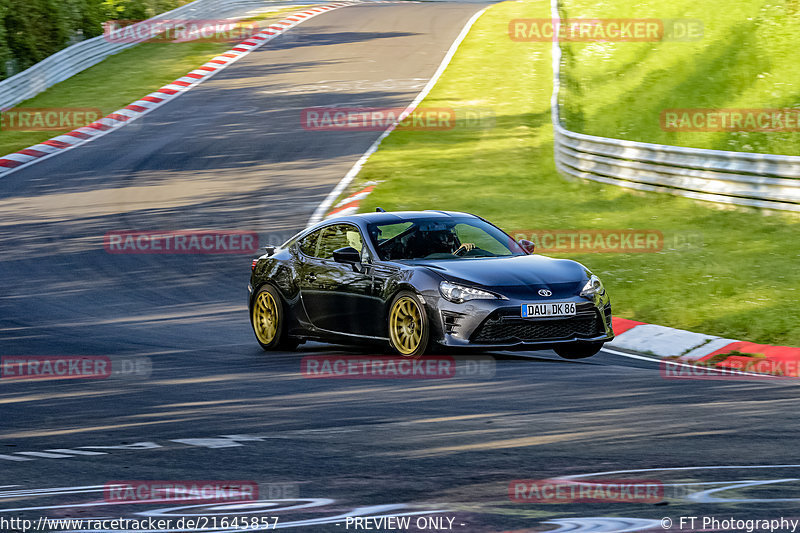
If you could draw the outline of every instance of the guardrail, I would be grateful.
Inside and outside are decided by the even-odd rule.
[[[72,45],[48,57],[40,62],[0,83],[0,109],[7,109],[96,64],[108,57],[130,47],[135,46],[139,42],[113,43],[101,35]],[[188,20],[206,18],[213,16],[218,18],[227,16],[245,7],[265,5],[265,0],[195,0],[195,1],[150,19],[145,23],[178,18]]]
[[[588,135],[570,131],[563,127],[560,120],[559,105],[561,50],[558,40],[554,38],[552,51],[553,85],[551,108],[554,131],[554,155],[557,170],[567,175],[639,190],[669,193],[695,199],[745,206],[800,212],[800,157],[780,155],[701,149],[654,144]],[[561,20],[557,0],[551,0],[551,18]]]

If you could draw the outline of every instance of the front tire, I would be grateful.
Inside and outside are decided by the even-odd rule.
[[[602,348],[604,344],[603,342],[579,342],[575,343],[557,345],[554,350],[560,357],[571,360],[587,358],[597,354]]]
[[[424,307],[416,294],[410,291],[400,291],[393,300],[389,309],[388,329],[391,348],[397,353],[406,357],[419,357],[427,351],[429,343],[430,331],[429,321]]]
[[[264,351],[272,351],[280,349],[292,349],[297,346],[297,342],[287,337],[285,333],[285,314],[282,300],[277,290],[270,285],[264,285],[259,290],[254,298],[250,314],[251,322],[257,340]]]

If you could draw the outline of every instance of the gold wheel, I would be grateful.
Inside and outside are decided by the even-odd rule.
[[[252,314],[254,331],[258,339],[262,344],[267,345],[273,342],[278,332],[279,325],[279,314],[278,305],[272,294],[265,289],[258,294],[254,303]]]
[[[406,356],[414,354],[418,349],[422,341],[424,324],[421,310],[419,304],[411,296],[402,296],[395,301],[392,307],[389,320],[389,332],[393,347],[402,355]]]

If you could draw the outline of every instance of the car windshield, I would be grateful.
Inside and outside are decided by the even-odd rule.
[[[383,224],[369,224],[368,232],[380,258],[386,260],[452,259],[467,258],[505,257],[526,254],[519,245],[510,237],[494,226],[476,218],[416,218]]]

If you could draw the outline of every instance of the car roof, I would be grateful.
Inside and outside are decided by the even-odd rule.
[[[461,212],[434,210],[427,210],[425,211],[409,211],[387,212],[375,212],[356,214],[327,219],[326,222],[330,222],[334,220],[341,221],[347,221],[367,223],[387,224],[409,220],[424,219],[435,219],[458,218],[468,217],[477,219],[480,217],[467,213]]]

